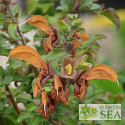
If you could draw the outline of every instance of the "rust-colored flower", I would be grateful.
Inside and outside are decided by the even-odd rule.
[[[75,39],[72,43],[73,45],[73,49],[75,49],[84,42],[88,40],[89,39],[89,35],[86,33],[75,32],[73,36],[76,40]]]
[[[75,58],[68,57],[64,59],[61,66],[62,68],[61,72],[62,76],[62,77],[66,78],[75,79],[77,74],[78,73],[74,70],[77,68],[78,62],[76,58]]]
[[[66,88],[67,83],[65,78],[59,77],[58,78],[55,74],[54,76],[54,81],[51,83],[53,87],[51,91],[51,95],[52,99],[56,100],[57,102],[64,103],[66,105],[70,104],[69,103],[68,98],[70,91],[68,88]]]
[[[51,114],[51,113],[55,112],[57,106],[56,101],[55,103],[53,99],[52,99],[50,94],[46,94],[45,92],[42,92],[41,97],[40,105],[38,109],[38,110],[35,111],[43,116],[43,118],[47,119],[45,118],[48,118]]]
[[[47,67],[43,68],[45,67],[42,68],[38,77],[37,78],[35,83],[33,87],[33,94],[35,98],[39,93],[41,91],[42,87],[47,81],[50,77],[50,71],[51,73],[50,68],[50,66],[48,60],[47,62]]]
[[[51,35],[47,35],[45,39],[44,38],[43,47],[47,55],[51,50],[52,52],[52,48],[57,44],[59,37],[58,33],[56,29],[52,27],[51,29],[53,32],[53,34]]]
[[[18,58],[28,62],[32,65],[37,68],[40,68],[41,70],[41,71],[38,77],[37,78],[35,83],[33,87],[33,94],[35,98],[39,93],[42,87],[49,78],[50,76],[50,68],[49,63],[47,60],[47,65],[40,56],[35,50],[30,47],[26,46],[20,46],[18,47],[17,47],[12,50],[11,51],[9,55],[10,55],[10,57],[14,58]]]
[[[99,65],[98,65],[92,68],[88,71],[82,71],[78,76],[74,84],[75,85],[74,94],[76,96],[82,98],[85,94],[87,91],[87,87],[89,86],[88,81],[88,80],[92,80],[105,79],[112,80],[110,81],[116,82],[118,79],[118,77],[116,73],[110,66],[102,64],[101,64]]]
[[[57,44],[59,37],[58,33],[56,29],[52,27],[51,29],[49,26],[49,24],[45,18],[46,17],[44,17],[40,15],[35,15],[33,16],[28,19],[28,23],[35,26],[39,29],[45,34],[47,34],[47,35],[43,42],[43,47],[47,55],[50,51],[52,51],[52,48]]]

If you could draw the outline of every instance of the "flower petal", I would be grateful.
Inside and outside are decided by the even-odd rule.
[[[25,46],[20,46],[18,47],[17,47],[10,51],[10,52],[9,56],[13,58],[18,58],[28,62],[35,67],[38,68],[46,67],[47,65],[42,59],[38,53],[33,49],[31,47]]]
[[[84,41],[79,40],[81,41],[74,40],[72,43],[73,45],[73,49],[75,49],[81,44],[89,39],[89,35],[85,33],[81,33],[81,37],[83,40]]]
[[[36,27],[40,29],[43,33],[48,34],[53,34],[53,33],[50,27],[49,26],[48,22],[47,22],[46,18],[40,15],[35,15],[33,16],[28,19],[28,23],[35,26]]]
[[[115,82],[118,80],[118,77],[115,71],[109,66],[104,64],[99,64],[101,65],[98,65],[94,67],[88,71],[83,74],[86,78],[86,80],[92,80],[103,79],[107,79],[112,81]]]

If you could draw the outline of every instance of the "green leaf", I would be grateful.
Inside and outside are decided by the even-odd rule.
[[[93,3],[93,4],[89,6],[90,10],[95,10],[100,8],[100,5],[95,3]]]
[[[70,28],[66,23],[64,20],[61,20],[57,22],[57,25],[60,31],[67,32],[69,32]]]
[[[14,5],[10,5],[10,8],[13,14],[14,15],[18,13],[18,17],[20,17],[22,13],[22,11],[20,7],[16,4]],[[7,14],[8,15],[9,15],[8,11]]]
[[[22,81],[23,79],[23,77],[18,75],[12,75],[13,79],[13,81]]]
[[[15,69],[21,66],[22,65],[22,61],[20,59],[14,58],[10,58],[8,61],[9,65],[10,63],[9,68],[14,68]]]
[[[25,77],[33,77],[34,79],[35,75],[34,72],[29,74]]]
[[[27,105],[25,110],[28,111],[33,111],[37,109],[39,109],[32,103],[31,103]]]
[[[96,85],[96,88],[97,86],[96,90],[104,90],[104,92],[110,91],[109,92],[113,93],[114,94],[112,95],[117,94],[120,92],[123,92],[123,89],[121,84],[120,83],[119,88],[117,82],[113,82],[109,80],[103,79],[99,79],[101,80],[93,80],[91,81],[93,82],[89,81],[89,84],[92,86],[92,82]]]
[[[42,13],[45,14],[50,8],[50,7],[54,6],[54,3],[52,2],[48,2],[46,3],[38,4],[35,6],[42,9]]]
[[[3,79],[0,75],[0,85],[4,84],[3,83]]]
[[[5,92],[5,84],[4,86],[2,82],[2,86],[0,86],[0,90],[3,92]]]
[[[0,93],[0,98],[6,98],[8,97],[4,94],[6,93]],[[1,90],[1,89],[0,88],[0,90]]]
[[[13,106],[9,106],[3,113],[4,114],[9,114],[15,112],[15,110]]]
[[[43,117],[40,115],[33,114],[35,115],[33,116],[31,121],[29,125],[36,125],[40,122],[43,121]]]
[[[30,94],[27,93],[23,94],[25,93],[21,94],[20,94],[15,97],[21,99],[32,102],[32,98]]]
[[[0,67],[0,76],[3,77],[4,75],[4,69],[1,65]]]
[[[94,38],[94,40],[106,39],[107,37],[103,35],[97,34],[96,34]]]
[[[34,113],[35,112],[24,112],[20,114],[17,120],[17,122],[20,122],[25,120],[30,119],[33,117]]]
[[[77,26],[81,24],[82,23],[82,19],[76,19],[78,20],[74,20],[71,22],[72,26]]]
[[[42,56],[42,58],[45,62],[46,60],[50,61],[48,60],[53,60],[63,57],[66,53],[67,55],[66,51],[65,51],[61,49],[55,49],[55,48],[47,55]],[[55,55],[56,55],[56,56],[55,57]]]
[[[109,19],[116,25],[117,29],[117,31],[120,27],[120,19],[117,14],[113,8],[108,8],[110,9],[105,10],[100,13],[101,14],[105,16]]]
[[[35,9],[37,4],[37,0],[29,0],[28,5],[27,3],[27,8],[28,14],[31,14]]]
[[[8,26],[8,30],[9,34],[12,38],[17,40],[20,39],[18,35],[17,34],[17,24],[12,23]]]
[[[61,102],[60,106],[61,104],[61,109],[56,109],[57,112],[62,113],[68,112],[72,112],[72,108],[68,105],[62,104]]]
[[[9,75],[8,75],[4,77],[3,84],[8,84],[12,82],[13,81],[13,77]]]
[[[61,122],[67,125],[77,125],[77,124],[72,118],[68,117],[61,116],[57,116],[57,117],[59,120]]]
[[[93,94],[94,91],[92,87],[90,86],[88,86],[87,90],[87,94],[85,96],[86,99],[91,98]]]
[[[0,14],[0,20],[3,19],[5,19],[5,16],[7,16],[1,13]]]
[[[4,107],[3,102],[0,102],[0,111],[1,113],[4,109]]]
[[[12,75],[15,71],[15,69],[11,68],[6,68],[5,73],[5,75]]]

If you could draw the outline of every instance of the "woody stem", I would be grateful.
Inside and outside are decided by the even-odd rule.
[[[13,96],[7,84],[6,87],[6,91],[8,91],[9,95],[9,97],[18,115],[22,114],[21,113],[21,112],[18,107],[16,102],[15,101]],[[26,122],[25,121],[21,122],[24,124],[22,125],[26,125]]]

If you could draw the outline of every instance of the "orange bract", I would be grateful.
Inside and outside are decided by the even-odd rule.
[[[44,34],[53,34],[53,32],[49,26],[48,22],[47,22],[46,18],[40,15],[35,15],[33,16],[28,19],[28,23],[36,27],[41,30]]]
[[[94,67],[88,71],[83,74],[86,78],[86,80],[92,80],[105,79],[112,80],[110,81],[116,82],[118,79],[118,77],[116,73],[110,66],[102,64],[101,64],[99,65],[98,65]]]
[[[9,56],[13,58],[18,58],[28,62],[35,67],[38,68],[46,67],[47,65],[36,51],[30,47],[26,46],[20,46],[18,47],[17,47],[10,51],[10,52]]]
[[[80,37],[80,33],[76,32],[74,35],[75,39],[76,38],[80,41],[75,40],[72,42],[73,46],[73,49],[75,49],[81,44],[89,39],[89,35],[85,33],[81,33],[81,35]],[[80,38],[84,39],[83,40],[79,39]],[[77,38],[77,37],[78,37],[79,38]]]

